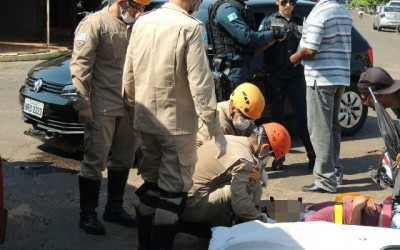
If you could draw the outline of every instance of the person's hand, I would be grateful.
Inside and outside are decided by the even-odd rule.
[[[87,126],[91,127],[92,126],[94,121],[93,119],[93,115],[91,107],[89,107],[79,110],[79,121],[83,123]]]
[[[355,209],[360,210],[365,208],[368,198],[366,196],[362,195],[358,196],[357,196],[352,199],[352,203],[353,209]]]
[[[218,135],[216,135],[214,139],[215,139],[215,143],[217,147],[219,150],[218,154],[215,157],[215,159],[218,159],[225,154],[226,154],[227,142],[225,136],[222,134]]]
[[[285,27],[283,26],[271,26],[271,28],[270,29],[273,35],[273,39],[277,40],[278,41],[283,41],[286,37],[287,31]]]
[[[300,62],[298,59],[297,53],[294,54],[290,56],[290,61],[294,66],[295,68]]]
[[[262,213],[261,220],[261,221],[265,223],[269,223],[274,224],[276,221],[269,217],[268,216],[266,213]]]
[[[370,199],[369,198],[366,202],[364,209],[363,208],[364,213],[368,215],[368,216],[372,216],[374,215],[376,211],[376,207],[372,200]]]
[[[400,163],[400,153],[398,153],[396,157],[397,168],[400,168],[400,165],[399,167]]]

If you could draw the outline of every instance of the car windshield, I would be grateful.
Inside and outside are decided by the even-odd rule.
[[[391,12],[400,13],[400,7],[384,7],[384,12]]]
[[[390,6],[400,6],[400,2],[392,2],[391,1]]]

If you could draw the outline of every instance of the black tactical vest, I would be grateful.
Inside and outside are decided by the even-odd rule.
[[[253,12],[251,7],[247,5],[242,1],[238,0],[218,0],[217,2],[209,6],[208,11],[208,23],[209,31],[212,35],[210,37],[213,48],[215,55],[222,53],[238,53],[236,52],[246,53],[251,51],[250,49],[242,46],[236,42],[224,28],[219,25],[216,25],[214,21],[218,7],[224,3],[229,3],[233,4],[238,7],[246,22],[249,28],[253,30],[255,25]]]
[[[276,14],[273,14],[270,19],[271,21],[271,25],[283,24],[287,31],[286,37],[284,41],[276,43],[268,49],[265,54],[265,58],[267,69],[267,71],[278,71],[283,68],[286,68],[292,66],[290,62],[290,56],[296,52],[301,38],[302,19],[297,16],[293,16],[290,22],[282,17],[276,17]]]

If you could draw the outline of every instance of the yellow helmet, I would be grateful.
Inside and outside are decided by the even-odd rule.
[[[243,83],[238,86],[235,89],[230,95],[230,99],[235,107],[241,111],[244,115],[254,120],[260,118],[265,106],[265,101],[263,96],[261,92],[258,87],[253,84],[249,83]]]

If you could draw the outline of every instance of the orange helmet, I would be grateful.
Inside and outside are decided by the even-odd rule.
[[[242,114],[254,120],[260,118],[265,106],[265,101],[263,96],[261,92],[258,87],[253,84],[249,83],[243,83],[238,86],[235,89],[230,95],[230,99],[233,103],[234,106],[242,112]]]
[[[145,6],[150,4],[150,0],[127,0],[130,1],[135,2],[141,5]]]
[[[286,128],[282,126],[283,125],[276,123],[272,122],[270,123],[266,123],[261,125],[264,130],[267,137],[274,153],[275,157],[275,159],[279,159],[283,157],[289,152],[291,145],[291,138],[289,133]]]

